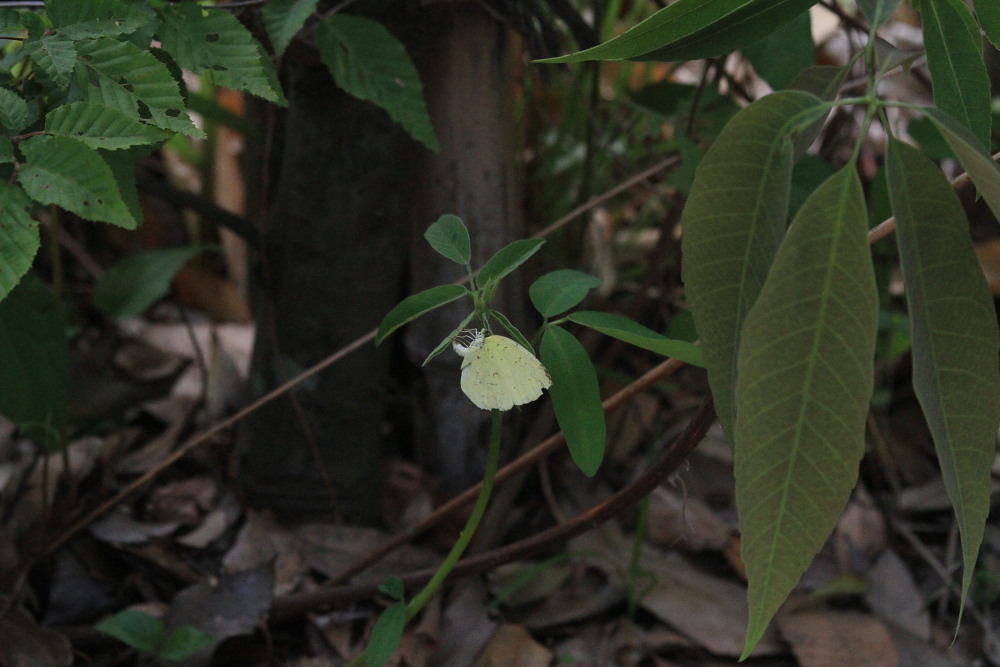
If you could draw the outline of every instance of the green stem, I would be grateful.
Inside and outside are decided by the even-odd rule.
[[[498,467],[501,440],[503,411],[492,410],[491,432],[486,465],[480,491],[466,524],[452,548],[432,578],[407,606],[407,621],[417,615],[436,593],[461,557],[475,533],[487,507]],[[348,663],[347,667],[359,667],[365,664],[366,651],[362,653]]]

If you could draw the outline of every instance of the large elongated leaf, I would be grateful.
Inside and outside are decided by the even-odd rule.
[[[962,0],[922,0],[920,8],[927,59],[932,81],[935,104],[952,115],[968,128],[981,144],[988,147],[991,127],[990,84],[982,52],[982,41],[975,21]]]
[[[68,377],[69,367],[68,350],[64,333],[64,319],[58,304],[47,288],[37,277],[29,273],[9,296],[0,303],[0,374],[3,378],[3,389],[0,393],[0,412],[24,432],[53,450],[60,444],[64,425],[68,398]]]
[[[371,102],[382,108],[415,139],[433,151],[438,151],[439,145],[422,94],[422,85],[417,71],[401,43],[379,23],[363,17],[338,14],[325,19],[318,24],[315,36],[321,59],[330,71],[337,85],[354,97]]]
[[[869,20],[871,24],[877,27],[881,25],[891,16],[899,4],[901,0],[859,0],[858,5],[861,10]]]
[[[0,300],[4,299],[28,271],[40,246],[40,236],[37,222],[30,217],[28,210],[31,205],[30,199],[19,186],[0,182],[0,240]]]
[[[985,34],[994,47],[1000,48],[1000,4],[991,0],[972,0],[976,11],[976,17]]]
[[[73,138],[93,148],[116,150],[133,146],[160,143],[171,136],[163,130],[137,120],[117,110],[97,103],[81,101],[59,106],[45,117],[45,130],[51,134]]]
[[[261,15],[276,56],[280,58],[291,41],[304,25],[307,19],[315,10],[318,0],[272,0],[261,7]]]
[[[700,163],[682,219],[683,231],[682,247],[684,288],[703,344],[704,357],[719,419],[726,433],[732,435],[735,416],[733,397],[737,369],[736,362],[742,322],[759,294],[786,226],[793,156],[788,124],[795,116],[821,103],[814,95],[799,91],[783,91],[761,99],[742,110],[730,122]]]
[[[169,6],[162,14],[162,23],[158,31],[163,49],[172,55],[179,66],[198,73],[211,72],[214,83],[235,90],[242,90],[283,106],[286,102],[272,64],[258,43],[244,26],[231,13],[218,9],[205,9],[193,3],[177,3]]]
[[[132,117],[149,122],[161,128],[203,138],[205,133],[195,127],[187,113],[179,87],[167,67],[151,53],[130,43],[104,38],[76,44],[80,59],[79,67],[83,67],[93,85],[86,86],[83,99],[117,109]]]
[[[1000,168],[970,131],[946,113],[933,107],[925,107],[924,112],[938,129],[954,153],[994,215],[1000,218]]]
[[[18,181],[30,197],[44,204],[55,204],[88,220],[108,222],[132,230],[138,225],[123,200],[111,170],[96,152],[82,143],[69,138],[52,136],[35,136],[18,145],[27,158],[18,175]]]
[[[605,43],[577,53],[538,61],[549,63],[572,62],[592,60],[692,60],[726,54],[757,42],[800,14],[808,10],[815,0],[678,0],[621,35]]]
[[[557,421],[565,436],[568,448],[574,461],[585,475],[594,476],[603,459],[606,436],[606,425],[602,408],[596,372],[584,348],[572,334],[557,326],[550,326],[545,331],[540,348],[542,361],[552,376],[552,385],[549,389]]]
[[[775,90],[787,87],[805,69],[816,64],[816,51],[812,36],[810,14],[801,12],[786,24],[770,33],[762,40],[743,48],[743,54],[750,61],[758,75],[768,82]]]
[[[626,317],[617,314],[591,311],[579,311],[569,315],[569,320],[641,348],[697,366],[704,367],[702,349],[690,342],[668,338]]]
[[[994,458],[996,430],[1000,421],[1000,373],[997,368],[1000,334],[988,286],[973,251],[961,202],[939,169],[916,149],[893,139],[887,153],[887,174],[909,310],[913,356],[913,384],[935,442],[945,485],[957,517],[963,545],[963,602],[971,583],[989,509],[991,466]]]
[[[792,223],[757,302],[747,317],[740,346],[734,460],[743,557],[747,572],[750,613],[744,656],[750,653],[772,617],[830,534],[855,483],[864,447],[864,430],[873,383],[872,361],[875,349],[878,301],[867,236],[868,226],[863,192],[852,165],[832,176],[807,200]]]

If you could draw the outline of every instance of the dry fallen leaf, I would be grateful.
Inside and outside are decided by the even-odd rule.
[[[0,664],[4,667],[65,667],[73,663],[73,652],[69,641],[61,634],[53,630],[42,627],[30,616],[18,607],[11,607],[0,618]],[[0,596],[0,604],[5,606],[8,602],[7,598]]]
[[[876,618],[862,612],[827,609],[808,609],[779,613],[774,622],[789,645],[802,667],[899,667],[901,659],[888,631]]]
[[[498,628],[473,665],[479,667],[548,667],[553,657],[551,651],[535,640],[524,626],[512,624],[503,624]]]

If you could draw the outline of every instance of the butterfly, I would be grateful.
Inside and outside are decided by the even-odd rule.
[[[478,407],[485,410],[510,410],[513,406],[526,404],[539,398],[543,390],[551,386],[552,381],[546,369],[533,353],[512,339],[498,335],[486,336],[484,331],[471,330],[471,339],[466,346],[457,340],[452,342],[456,353],[463,357],[461,380],[461,388],[468,398]]]

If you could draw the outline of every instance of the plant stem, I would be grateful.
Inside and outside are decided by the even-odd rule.
[[[461,557],[475,533],[487,507],[498,467],[501,440],[503,411],[492,410],[491,431],[486,466],[480,491],[467,522],[455,543],[433,576],[424,587],[407,605],[407,622],[417,615],[436,593]],[[359,667],[365,664],[365,651],[348,663],[347,667]]]

